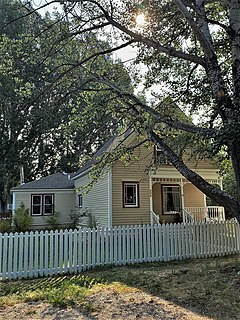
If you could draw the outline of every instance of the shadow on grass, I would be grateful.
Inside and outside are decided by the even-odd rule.
[[[114,285],[115,282],[131,287],[133,287],[192,311],[198,314],[217,319],[223,319],[227,320],[240,319],[240,255],[226,257],[181,261],[175,261],[168,263],[147,263],[127,266],[100,268],[80,274],[76,275],[27,280],[19,280],[0,283],[0,306],[4,306],[4,304],[14,304],[14,301],[45,301],[57,306],[62,307],[84,303],[85,297],[89,289],[99,283],[106,283]],[[87,309],[91,309],[89,305]]]

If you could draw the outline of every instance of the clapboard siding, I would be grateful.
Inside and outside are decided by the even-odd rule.
[[[183,187],[184,193],[184,206],[187,207],[203,207],[206,205],[205,202],[205,197],[203,193],[193,185],[189,183],[188,183]]]
[[[63,227],[68,227],[71,222],[70,217],[71,212],[75,209],[75,194],[74,190],[68,191],[70,190],[57,190],[49,189],[45,190],[41,189],[35,190],[15,192],[16,196],[16,210],[20,205],[22,201],[27,209],[28,208],[31,214],[31,194],[54,194],[54,206],[55,212],[59,212],[59,224]],[[32,216],[33,220],[31,229],[43,229],[48,226],[43,216]]]
[[[112,169],[112,222],[113,226],[116,225],[123,225],[142,224],[150,222],[149,178],[149,175],[146,169],[152,159],[152,148],[147,148],[144,146],[140,146],[134,150],[132,159],[133,159],[130,163],[126,164],[120,160],[115,162]],[[123,208],[123,191],[122,189],[124,180],[125,181],[139,182],[140,204],[140,208]]]
[[[76,194],[76,198],[78,193],[83,194],[83,209],[88,209],[96,217],[97,225],[102,226],[108,226],[108,171],[106,170],[103,174],[93,185],[91,189],[87,192],[86,185],[87,187],[90,181],[91,181],[89,175],[87,174],[75,180]],[[87,223],[87,219],[83,219],[83,223]],[[77,204],[77,197],[76,202]]]

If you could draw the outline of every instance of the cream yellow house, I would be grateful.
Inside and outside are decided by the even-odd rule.
[[[224,214],[224,209],[221,207],[207,207],[205,195],[187,180],[170,164],[163,164],[159,165],[157,159],[158,155],[155,146],[149,145],[140,145],[134,149],[131,161],[125,161],[117,160],[111,166],[106,167],[102,175],[89,191],[86,191],[86,186],[91,182],[91,173],[92,163],[80,169],[72,178],[75,184],[77,201],[81,208],[87,208],[95,217],[98,225],[106,226],[129,225],[151,223],[169,223],[181,221],[188,222],[193,220],[212,219],[216,219],[220,220],[225,219]],[[215,164],[207,160],[202,160],[195,163],[188,163],[188,165],[205,179],[210,182],[222,186],[222,182]],[[137,138],[135,133],[127,132],[121,142],[128,146],[135,145]],[[99,155],[103,152],[109,152],[116,147],[117,139],[113,139],[98,153]]]
[[[158,164],[158,151],[153,144],[140,145],[134,149],[131,160],[118,160],[103,169],[103,173],[90,189],[88,187],[92,180],[92,169],[98,158],[105,153],[109,153],[121,144],[127,146],[136,145],[137,138],[134,132],[127,131],[122,138],[111,138],[96,154],[94,158],[74,174],[70,175],[59,173],[12,189],[13,199],[13,212],[22,201],[29,209],[34,218],[34,227],[44,226],[44,215],[50,214],[53,209],[61,213],[61,225],[66,226],[70,223],[69,218],[70,213],[76,210],[83,213],[90,212],[95,219],[98,226],[109,226],[157,223],[169,223],[182,221],[186,222],[194,220],[211,219],[224,220],[224,211],[222,207],[207,207],[205,195],[187,180],[170,164]],[[209,182],[221,185],[221,179],[215,164],[208,160],[203,160],[187,164]],[[82,223],[88,225],[88,218],[83,216]],[[56,183],[56,176],[60,179],[61,183]]]

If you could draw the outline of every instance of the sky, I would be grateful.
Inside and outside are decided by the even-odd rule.
[[[137,50],[133,47],[130,46],[123,48],[113,53],[113,58],[115,59],[119,59],[119,57],[126,67],[130,67],[132,63],[132,62],[137,55]],[[50,13],[56,9],[60,12],[62,11],[62,6],[60,3],[56,2],[54,3],[49,5],[37,11],[43,15],[47,12],[51,12]],[[32,0],[32,2],[35,8],[41,7],[42,6],[52,1],[50,0]],[[139,67],[141,73],[144,74],[146,71],[147,67],[142,64]],[[147,93],[146,91],[146,97],[148,101],[152,98],[151,91],[150,89]],[[143,90],[143,86],[139,85],[138,89],[136,91],[138,92]]]

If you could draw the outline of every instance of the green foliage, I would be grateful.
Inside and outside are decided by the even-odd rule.
[[[70,226],[71,229],[75,229],[81,222],[84,215],[84,213],[82,213],[82,209],[76,208],[76,209],[71,211],[70,216],[71,223]]]
[[[100,55],[84,63],[84,68],[81,68],[81,61],[101,50],[109,49],[108,43],[98,39],[94,33],[72,36],[70,32],[78,27],[78,20],[73,19],[67,22],[57,13],[43,17],[37,14],[27,14],[33,9],[29,3],[24,6],[20,2],[13,0],[3,0],[0,5],[0,37],[0,125],[1,129],[0,134],[1,145],[0,150],[0,201],[4,209],[10,188],[17,185],[19,181],[19,166],[23,164],[25,173],[25,181],[31,181],[40,175],[44,176],[60,170],[68,172],[74,171],[85,161],[115,132],[122,122],[115,119],[113,112],[116,105],[116,96],[102,84],[91,81],[95,72],[104,75],[110,75],[111,79],[117,79],[118,84],[125,88],[130,88],[130,77],[121,63],[113,61],[109,54],[104,57]],[[27,15],[20,19],[16,18]]]
[[[29,208],[28,210],[22,202],[20,205],[15,211],[13,218],[15,230],[17,232],[24,232],[29,231],[32,223],[32,218],[29,213]]]
[[[236,197],[237,197],[237,187],[235,178],[233,170],[229,171],[231,172],[226,173],[223,177],[223,186],[224,190],[230,194],[231,196]]]
[[[49,229],[54,230],[58,229],[60,222],[60,212],[54,212],[50,215],[46,216],[44,216],[44,220],[48,225],[47,229],[48,228],[51,228]]]
[[[91,228],[96,228],[97,226],[97,222],[96,217],[92,214],[90,210],[89,209],[87,213],[86,213],[88,220],[88,226]]]
[[[1,219],[0,220],[0,233],[10,233],[12,231],[11,220],[12,219],[5,218],[5,219],[3,218]]]

